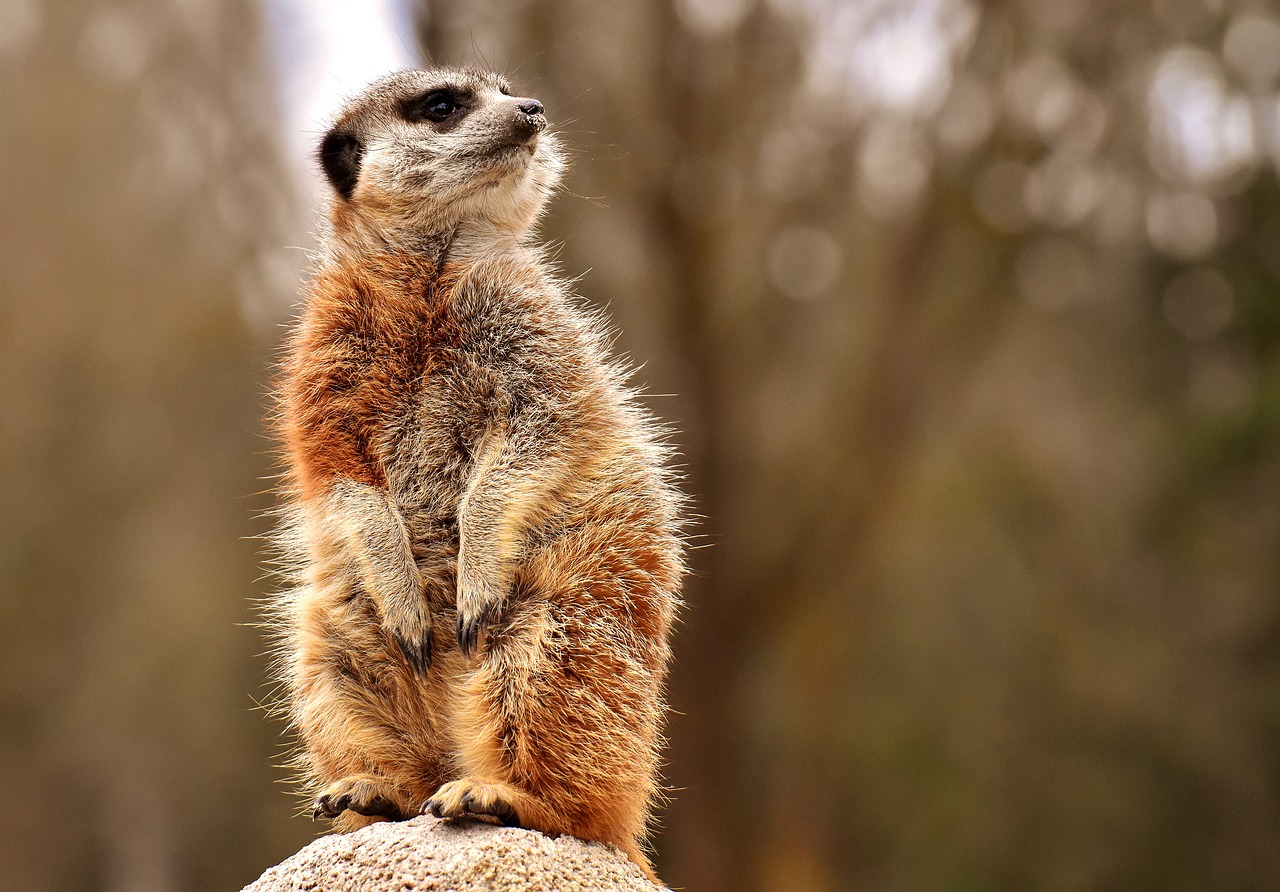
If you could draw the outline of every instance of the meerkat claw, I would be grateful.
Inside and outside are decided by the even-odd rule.
[[[423,804],[422,812],[441,819],[452,820],[466,819],[470,817],[493,818],[505,826],[519,826],[519,816],[516,809],[509,800],[509,796],[500,785],[477,782],[466,778],[445,785]]]
[[[424,634],[420,642],[412,643],[397,633],[392,635],[400,651],[407,661],[419,675],[427,675],[432,659],[432,649],[431,638],[429,632]]]
[[[348,808],[349,795],[335,797],[328,794],[323,794],[316,799],[312,814],[312,820],[318,820],[324,818],[331,819],[336,817]]]
[[[471,657],[475,650],[481,634],[488,627],[491,617],[491,610],[484,610],[476,617],[467,619],[459,612],[457,623],[457,637],[460,649],[465,657]]]
[[[366,817],[383,817],[392,820],[400,820],[408,816],[399,804],[394,800],[392,791],[382,782],[368,778],[353,777],[334,783],[323,793],[317,797],[312,814],[313,819],[336,818],[347,810]]]
[[[481,805],[469,791],[462,797],[461,804],[462,810],[466,813],[478,815],[490,815],[496,818],[505,826],[518,826],[519,820],[516,810],[505,800],[501,798],[496,798],[486,805]]]

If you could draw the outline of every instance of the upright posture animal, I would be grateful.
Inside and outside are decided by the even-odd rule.
[[[280,429],[288,463],[281,547],[295,580],[275,603],[287,707],[301,745],[300,763],[316,795],[314,811],[348,830],[381,818],[487,816],[510,824],[615,844],[651,874],[641,846],[655,791],[669,635],[684,569],[679,506],[657,427],[627,389],[624,371],[609,358],[601,325],[554,276],[530,232],[563,169],[539,101],[514,97],[505,79],[486,72],[440,69],[397,73],[381,80],[346,106],[320,146],[319,159],[334,192],[320,259],[289,344],[280,387]]]

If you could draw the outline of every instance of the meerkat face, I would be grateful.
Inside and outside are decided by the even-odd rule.
[[[319,160],[336,194],[337,211],[354,211],[367,223],[445,228],[475,219],[520,233],[532,226],[558,181],[564,165],[558,144],[548,133],[542,105],[537,100],[514,96],[506,80],[495,74],[471,70],[404,71],[383,78],[347,106],[320,145]]]

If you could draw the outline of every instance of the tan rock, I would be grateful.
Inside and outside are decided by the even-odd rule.
[[[405,822],[381,822],[352,833],[322,837],[263,874],[243,892],[408,892],[414,890],[437,892],[515,892],[657,892],[662,889],[645,879],[637,866],[614,848],[563,836],[555,840],[534,831],[475,822],[451,823],[424,816]]]

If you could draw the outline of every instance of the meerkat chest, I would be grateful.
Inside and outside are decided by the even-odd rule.
[[[496,374],[474,358],[446,351],[433,351],[402,402],[386,443],[384,461],[389,486],[402,504],[426,508],[453,503],[460,497],[473,460],[473,455],[491,421],[501,388]]]
[[[296,364],[292,392],[296,415],[311,452],[340,476],[383,483],[405,510],[435,515],[458,502],[479,445],[492,425],[528,403],[538,402],[567,359],[562,344],[554,343],[541,301],[505,283],[484,282],[442,293],[420,285],[363,279],[317,290],[303,339],[303,354]]]
[[[444,303],[443,309],[424,321],[421,336],[421,362],[386,455],[388,481],[406,504],[452,503],[460,496],[480,446],[488,431],[529,398],[535,386],[530,369],[529,334],[518,313],[490,302],[463,299]]]

